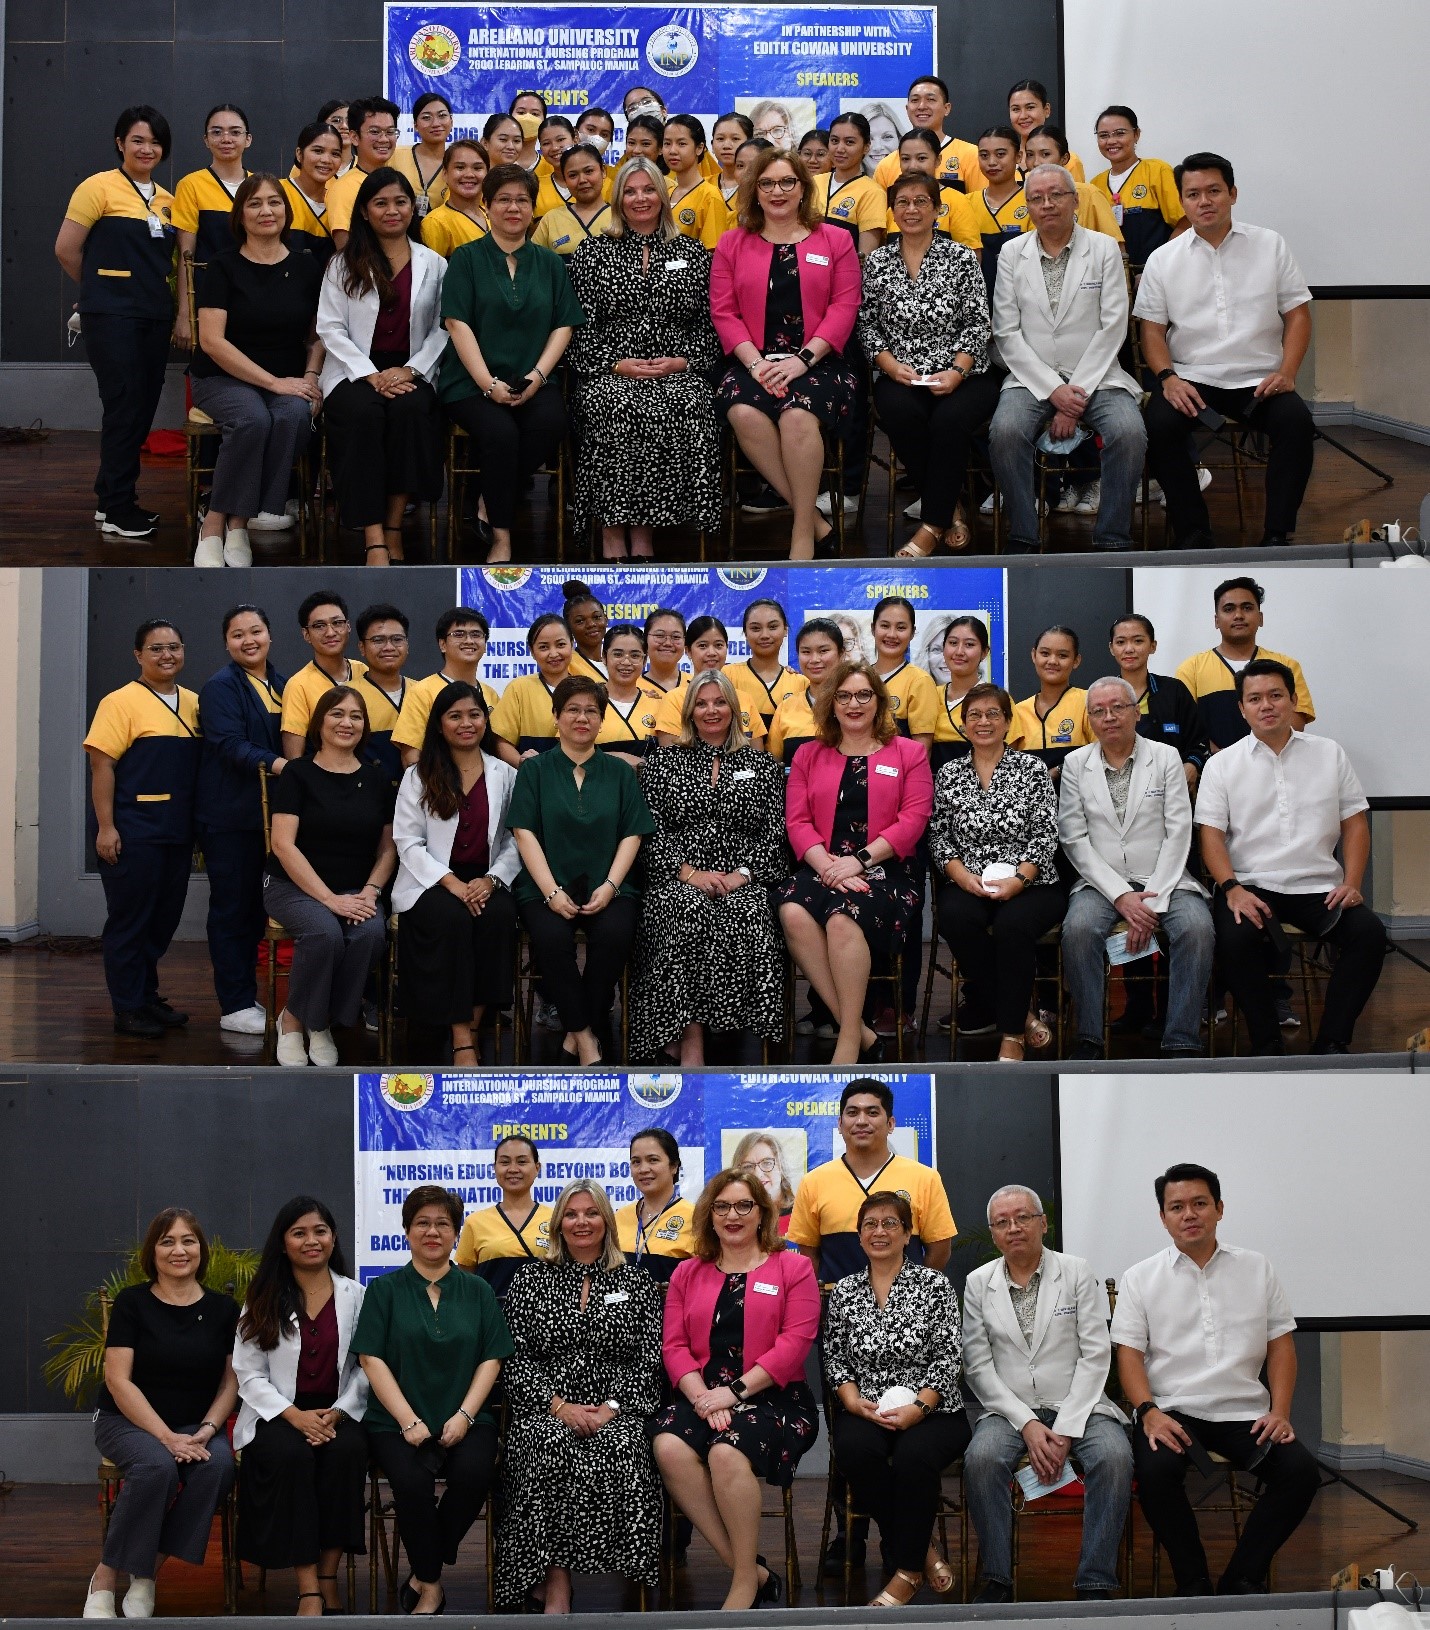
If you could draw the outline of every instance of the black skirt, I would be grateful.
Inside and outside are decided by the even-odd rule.
[[[475,1006],[490,1011],[509,1007],[512,1001],[517,916],[510,892],[497,888],[480,914],[474,917],[456,897],[439,884],[425,891],[415,904],[401,914],[398,938],[401,1005],[405,1016],[414,1023],[439,1027],[469,1023]],[[461,878],[463,867],[453,867],[455,873]]]

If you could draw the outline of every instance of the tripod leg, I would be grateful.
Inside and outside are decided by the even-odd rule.
[[[1339,440],[1318,427],[1314,431],[1315,439],[1326,443],[1379,478],[1386,487],[1394,486],[1394,477],[1380,467],[1354,451]]]
[[[1409,1532],[1418,1532],[1419,1524],[1360,1485],[1337,1470],[1326,1465],[1324,1461],[1318,1459],[1317,1465],[1330,1481],[1322,1487],[1334,1484],[1342,1484],[1356,1494],[1394,1518],[1405,1526]]]

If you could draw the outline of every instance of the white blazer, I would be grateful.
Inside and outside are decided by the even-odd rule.
[[[457,830],[457,816],[440,821],[423,805],[417,768],[415,764],[405,772],[397,794],[393,823],[393,835],[400,862],[392,893],[392,908],[399,913],[410,909],[426,890],[436,885],[451,870],[450,857]],[[488,803],[489,875],[511,887],[522,863],[507,817],[517,772],[503,761],[483,751],[483,761]]]
[[[1094,1276],[1086,1260],[1044,1248],[1031,1344],[1025,1341],[1012,1304],[1004,1259],[975,1268],[964,1285],[963,1362],[965,1379],[983,1406],[982,1414],[1000,1414],[1019,1432],[1035,1414],[1034,1406],[1057,1410],[1052,1431],[1075,1439],[1082,1436],[1091,1413],[1109,1414],[1125,1424],[1126,1418],[1105,1395],[1111,1357],[1111,1342],[1102,1299]]]
[[[334,253],[329,260],[321,286],[317,317],[317,333],[327,350],[319,382],[325,398],[344,380],[362,379],[378,371],[369,354],[381,303],[374,289],[355,299],[345,293],[342,282],[342,254]],[[443,257],[419,243],[411,244],[410,356],[408,365],[431,384],[448,340],[441,322],[441,290],[447,264]]]
[[[1117,364],[1117,354],[1128,338],[1129,299],[1120,246],[1109,236],[1075,225],[1057,313],[1052,312],[1040,262],[1039,234],[1033,229],[1005,245],[999,254],[992,309],[993,331],[999,354],[1009,372],[1002,389],[1022,386],[1043,402],[1064,381],[1080,387],[1090,396],[1097,388],[1121,388],[1140,400],[1141,386]]]
[[[1193,826],[1192,805],[1180,756],[1168,743],[1138,737],[1124,820],[1118,819],[1106,781],[1106,765],[1100,742],[1073,750],[1061,767],[1058,822],[1060,843],[1078,873],[1072,892],[1091,885],[1111,901],[1129,890],[1133,879],[1154,895],[1148,907],[1159,914],[1166,911],[1173,891],[1190,888],[1205,896],[1206,891],[1187,869]]]
[[[296,1317],[289,1330],[283,1333],[276,1348],[267,1353],[238,1334],[235,1339],[233,1362],[238,1384],[240,1407],[233,1435],[233,1449],[240,1450],[254,1438],[257,1423],[274,1419],[294,1403],[301,1340]],[[334,1406],[355,1421],[363,1419],[369,1391],[367,1379],[350,1347],[365,1289],[354,1280],[334,1273],[332,1277],[337,1320],[339,1387]]]

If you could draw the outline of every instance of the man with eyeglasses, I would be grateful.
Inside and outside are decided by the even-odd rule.
[[[331,235],[335,250],[340,253],[347,242],[354,202],[367,175],[389,164],[397,149],[399,109],[396,104],[382,96],[350,102],[348,113],[349,129],[355,141],[354,161],[350,169],[330,182],[327,190],[325,223]]]
[[[1258,1252],[1219,1243],[1216,1232],[1224,1211],[1218,1175],[1204,1166],[1181,1162],[1154,1180],[1155,1195],[1171,1246],[1125,1270],[1110,1327],[1122,1389],[1132,1408],[1134,1461],[1140,1506],[1157,1540],[1168,1552],[1179,1596],[1213,1595],[1208,1565],[1184,1486],[1191,1449],[1205,1464],[1205,1451],[1214,1451],[1262,1485],[1215,1591],[1223,1596],[1266,1593],[1271,1560],[1308,1512],[1320,1483],[1318,1464],[1299,1441],[1289,1418],[1297,1376],[1294,1315],[1270,1262]]]
[[[400,717],[391,737],[398,749],[404,769],[417,762],[432,704],[437,694],[449,683],[466,682],[479,689],[489,712],[497,704],[497,693],[479,677],[478,669],[485,655],[490,634],[490,624],[482,612],[458,605],[443,612],[436,621],[435,636],[441,659],[438,672],[407,684]]]
[[[345,656],[351,626],[348,607],[340,595],[319,589],[305,598],[298,608],[298,621],[303,637],[314,653],[312,659],[290,678],[284,690],[281,728],[284,758],[301,758],[307,753],[307,732],[315,704],[335,685],[356,683],[366,671],[366,663]]]
[[[1061,766],[1058,838],[1077,873],[1062,931],[1064,973],[1072,994],[1077,1030],[1073,1059],[1103,1058],[1103,1020],[1107,937],[1119,921],[1126,925],[1128,953],[1147,954],[1163,939],[1170,948],[1168,997],[1160,1050],[1165,1058],[1201,1056],[1200,1020],[1211,970],[1215,936],[1204,890],[1188,869],[1193,823],[1187,778],[1175,747],[1138,736],[1138,698],[1125,678],[1104,677],[1089,687],[1086,706],[1095,743],[1072,751]]]
[[[980,1603],[1012,1600],[1012,1476],[1024,1457],[1041,1483],[1057,1483],[1071,1459],[1084,1479],[1083,1537],[1074,1590],[1078,1599],[1109,1599],[1118,1590],[1117,1556],[1131,1494],[1132,1462],[1124,1415],[1103,1395],[1112,1349],[1098,1284],[1087,1261],[1046,1248],[1047,1219],[1037,1192],[1020,1184],[999,1188],[988,1203],[987,1218],[1000,1259],[972,1270],[964,1290],[963,1355],[965,1380],[983,1406],[963,1466],[969,1509],[978,1536],[982,1585],[973,1599]]]
[[[367,607],[357,618],[358,647],[365,669],[356,686],[367,707],[370,735],[362,756],[380,767],[395,789],[404,771],[399,751],[392,739],[405,699],[407,684],[402,672],[409,655],[409,618],[397,606],[383,603]]]

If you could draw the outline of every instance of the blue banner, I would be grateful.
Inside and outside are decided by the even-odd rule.
[[[915,606],[915,631],[909,656],[943,684],[948,678],[942,660],[942,635],[953,616],[972,612],[988,625],[992,647],[985,677],[1006,684],[1006,573],[999,567],[953,569],[887,560],[870,566],[787,567],[582,564],[579,577],[605,605],[609,622],[641,622],[657,607],[676,609],[689,619],[702,614],[715,614],[729,630],[731,662],[749,656],[740,623],[745,608],[753,599],[772,598],[782,603],[789,620],[791,641],[801,624],[814,616],[830,617],[844,629],[846,653],[870,661],[875,655],[870,629],[873,607],[883,596],[901,595]],[[562,585],[572,578],[572,567],[460,567],[460,603],[481,610],[491,623],[491,637],[481,676],[499,692],[514,677],[535,671],[524,642],[527,629],[538,615],[563,609]],[[784,660],[797,667],[792,649]]]
[[[936,8],[929,6],[902,7],[582,5],[388,4],[385,9],[385,92],[403,108],[405,132],[412,103],[422,92],[438,90],[452,102],[457,134],[477,134],[487,114],[508,109],[515,96],[527,90],[542,94],[550,110],[575,120],[588,105],[604,107],[616,117],[616,155],[624,145],[623,97],[632,86],[650,85],[671,112],[695,113],[710,128],[718,114],[733,109],[747,113],[776,145],[794,145],[805,132],[842,111],[859,110],[879,122],[879,157],[907,126],[903,101],[912,78],[937,71]]]
[[[356,1274],[363,1282],[403,1264],[410,1254],[401,1226],[401,1206],[414,1186],[433,1182],[456,1192],[467,1212],[495,1204],[501,1197],[491,1166],[494,1146],[503,1135],[529,1136],[541,1150],[542,1172],[534,1191],[537,1201],[552,1203],[566,1184],[582,1176],[600,1182],[617,1208],[636,1198],[628,1161],[629,1139],[645,1126],[660,1125],[675,1137],[682,1155],[682,1191],[693,1199],[709,1177],[737,1158],[773,1165],[763,1177],[786,1213],[806,1172],[843,1152],[836,1126],[840,1091],[860,1071],[721,1074],[595,1071],[590,1073],[487,1071],[472,1074],[407,1072],[357,1075],[355,1082],[355,1136]],[[930,1073],[882,1073],[896,1095],[896,1126],[891,1141],[898,1152],[932,1165],[936,1146],[934,1079]]]

